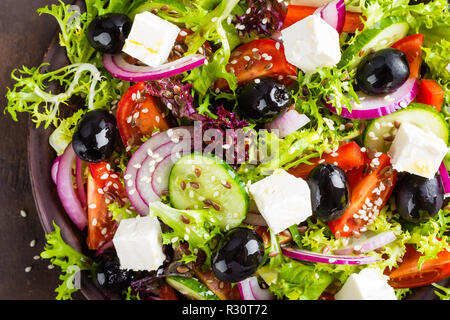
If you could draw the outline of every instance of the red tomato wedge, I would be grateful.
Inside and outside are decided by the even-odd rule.
[[[422,61],[422,51],[421,46],[422,48],[424,38],[423,34],[414,34],[401,39],[392,45],[391,47],[399,50],[403,52],[407,57],[409,65],[410,71],[410,78],[418,78],[420,74],[420,70]]]
[[[306,179],[309,174],[314,168],[314,167],[320,163],[337,163],[337,166],[344,170],[350,170],[364,165],[364,154],[361,150],[357,143],[352,141],[339,147],[336,152],[328,153],[324,153],[321,158],[313,158],[309,160],[315,165],[301,164],[288,170],[289,173],[301,178]]]
[[[99,163],[89,163],[89,172],[87,182],[88,221],[88,226],[87,245],[90,250],[95,250],[108,241],[112,239],[117,228],[117,222],[113,221],[108,208],[108,203],[116,202],[123,203],[122,199],[126,198],[126,192],[116,172],[109,170],[109,165],[105,162]]]
[[[393,191],[397,178],[397,172],[393,170],[390,161],[390,157],[385,154],[381,154],[376,160],[371,160],[367,155],[364,167],[355,169],[355,172],[350,171],[348,175],[352,176],[350,191],[350,205],[342,216],[338,219],[329,222],[329,227],[335,236],[344,237],[351,236],[361,231],[361,228],[365,226],[371,218],[376,218],[379,212],[385,205]],[[363,219],[366,216],[368,220]]]
[[[416,102],[426,104],[435,107],[437,111],[441,111],[444,100],[445,93],[443,89],[441,88],[437,82],[431,79],[422,79],[420,83],[419,91],[416,97]]]
[[[397,268],[390,270],[386,270],[385,274],[389,276],[390,278],[388,282],[394,289],[419,287],[429,285],[444,279],[450,276],[450,252],[446,250],[442,251],[438,254],[436,259],[426,260],[422,265],[420,271],[418,268],[418,263],[422,254],[415,249],[413,245],[407,244],[406,247],[406,252],[402,261]]]
[[[238,84],[243,84],[260,77],[269,77],[274,78],[287,85],[293,83],[297,77],[297,71],[296,67],[289,63],[286,59],[284,52],[284,48],[280,43],[270,39],[257,39],[244,44],[238,47],[231,52],[230,63],[226,66],[226,70],[236,75]],[[225,90],[229,87],[226,79],[218,79],[214,85],[215,89]]]
[[[117,114],[117,122],[121,138],[125,147],[132,146],[140,144],[140,139],[145,136],[150,136],[156,128],[162,131],[170,128],[170,121],[165,115],[163,110],[158,103],[158,99],[149,95],[146,91],[144,82],[140,82],[129,88],[120,101],[118,105]]]
[[[288,8],[287,14],[284,21],[283,28],[286,28],[295,23],[313,14],[318,8],[314,7],[297,5],[289,5]],[[343,28],[343,32],[348,33],[354,33],[358,30],[361,30],[365,27],[361,19],[362,15],[361,13],[347,11]]]

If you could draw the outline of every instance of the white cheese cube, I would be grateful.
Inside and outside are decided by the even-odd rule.
[[[123,52],[124,52],[133,57],[150,66],[155,67],[160,65],[166,62],[178,35],[181,30],[175,25],[147,11],[136,15],[132,28],[123,48]]]
[[[279,168],[271,175],[249,186],[249,191],[253,198],[261,214],[266,221],[269,227],[273,232],[278,233],[295,224],[298,224],[306,220],[312,213],[310,190],[308,185],[305,180],[296,177]]]
[[[341,60],[341,54],[339,40],[339,35],[337,31],[321,18],[317,15],[313,14],[297,22],[285,29],[281,31],[283,41],[285,49],[285,54],[287,61],[299,68],[303,71],[308,74],[314,73],[318,67],[327,67],[334,66]]]
[[[432,132],[424,130],[408,122],[403,121],[388,152],[391,158],[391,162],[394,169],[400,172],[403,171],[430,179],[434,177],[438,169],[448,150],[446,143]]]
[[[355,273],[349,277],[339,292],[335,293],[335,299],[338,300],[397,300],[394,289],[387,282],[389,278],[381,273],[381,270],[376,268],[365,268],[357,274]]]
[[[148,216],[142,217],[139,216],[135,218],[125,219],[121,221],[117,230],[114,236],[113,241],[120,263],[122,269],[128,269],[136,271],[149,271],[156,270],[162,265],[165,258],[162,248],[161,227],[157,218]]]

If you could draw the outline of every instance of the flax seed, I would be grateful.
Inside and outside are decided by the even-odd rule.
[[[186,224],[190,224],[190,219],[187,217],[182,215],[181,218],[182,222]]]
[[[182,190],[185,190],[186,188],[186,182],[185,181],[181,181],[180,186]]]
[[[195,189],[199,189],[200,186],[199,183],[195,182],[190,182],[191,187]]]
[[[196,167],[194,170],[195,175],[198,177],[200,177],[202,172],[200,168]]]

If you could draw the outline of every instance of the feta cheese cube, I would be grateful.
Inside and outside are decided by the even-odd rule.
[[[394,289],[388,284],[388,277],[382,274],[380,270],[375,268],[365,268],[359,272],[359,274],[353,273],[347,280],[339,292],[335,293],[335,299],[338,300],[397,300]]]
[[[281,31],[283,41],[285,49],[285,54],[287,61],[299,68],[303,71],[308,74],[314,73],[318,67],[327,67],[334,66],[341,60],[341,54],[339,40],[339,35],[337,31],[321,18],[317,15],[313,14],[297,22],[285,29]]]
[[[145,270],[149,271],[156,270],[162,265],[165,258],[162,248],[161,227],[157,218],[148,216],[142,217],[139,216],[135,218],[125,219],[121,221],[113,239],[113,243],[120,261],[121,269],[130,269],[136,271],[141,271]]]
[[[310,190],[306,181],[300,178],[297,178],[283,170],[277,169],[273,174],[249,186],[249,191],[253,198],[259,211],[267,223],[269,227],[273,232],[278,233],[295,224],[298,224],[306,220],[312,213]]]
[[[429,179],[434,177],[438,169],[448,150],[446,143],[432,132],[424,130],[408,122],[404,121],[401,125],[391,146],[388,152],[391,158],[391,162],[394,169],[400,172],[404,171],[424,177]]]
[[[179,27],[147,11],[136,15],[132,28],[123,48],[123,52],[124,52],[133,57],[150,66],[155,67],[160,65],[166,62],[178,35],[181,31]]]

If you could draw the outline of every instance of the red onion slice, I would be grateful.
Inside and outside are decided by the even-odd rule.
[[[353,119],[372,119],[388,115],[403,108],[407,107],[407,105],[413,101],[417,94],[419,87],[417,80],[413,78],[410,78],[399,88],[394,92],[390,94],[379,96],[372,96],[362,93],[358,93],[360,103],[358,106],[354,100],[351,102],[352,108],[351,113],[347,108],[342,108],[341,117]],[[326,102],[327,108],[336,114],[336,110],[330,102]]]
[[[128,63],[124,58],[123,54],[112,55],[108,54],[103,54],[103,65],[114,77],[125,81],[134,82],[159,80],[159,79],[171,77],[182,73],[191,70],[204,64],[206,60],[205,56],[197,54],[194,54],[183,57],[175,61],[164,64],[158,67],[138,66]]]
[[[130,201],[135,209],[142,215],[147,215],[149,208],[146,202],[141,197],[137,189],[138,185],[138,181],[137,178],[139,170],[142,166],[143,162],[150,156],[154,155],[154,151],[159,147],[168,143],[171,143],[175,137],[193,137],[194,131],[193,127],[178,127],[158,133],[145,142],[133,155],[129,161],[124,175],[126,191]],[[146,198],[150,201],[156,201],[160,199],[155,193],[153,198]],[[150,180],[145,190],[154,192],[153,191]],[[141,192],[143,191],[141,187]]]
[[[292,109],[293,110],[288,110],[272,121],[266,124],[264,127],[270,131],[274,130],[278,130],[279,137],[283,138],[292,133],[298,130],[311,121],[306,115],[298,113],[296,110]]]
[[[274,300],[275,298],[274,294],[268,289],[262,289],[259,284],[257,278],[254,276],[238,282],[239,291],[241,296],[243,300]]]
[[[442,162],[439,168],[439,172],[442,182],[445,194],[449,194],[450,192],[450,178],[446,167],[444,163],[445,162]]]
[[[85,167],[83,161],[77,157],[76,162],[76,184],[78,197],[83,207],[83,208],[87,208],[87,198],[83,177],[83,172]]]
[[[336,29],[338,33],[342,32],[345,20],[346,12],[346,8],[344,0],[335,0],[321,7],[316,10],[315,14],[319,14],[321,18],[334,28]]]
[[[76,155],[72,147],[70,143],[61,157],[58,167],[57,178],[57,191],[63,206],[69,217],[79,230],[83,230],[87,226],[88,222],[87,213],[84,209],[74,189],[72,178],[72,165],[76,158]]]
[[[57,176],[59,161],[60,163],[61,156],[58,156],[55,160],[51,168],[51,175],[52,179],[55,184],[57,183]]]
[[[318,263],[334,264],[343,265],[358,265],[369,264],[379,261],[381,260],[377,258],[372,256],[350,256],[328,255],[323,254],[292,248],[286,247],[282,247],[282,253],[286,256],[294,259]]]
[[[362,253],[366,253],[382,247],[396,240],[396,237],[393,231],[387,231],[372,236],[367,239],[360,239],[354,243],[350,246],[332,251],[337,255],[351,255],[354,251],[358,251]]]

